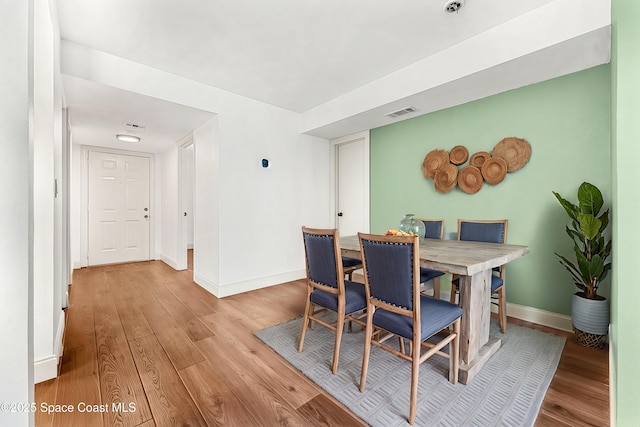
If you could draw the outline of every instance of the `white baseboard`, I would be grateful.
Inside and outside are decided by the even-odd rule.
[[[549,327],[569,332],[573,332],[571,317],[569,316],[543,310],[532,307],[515,304],[511,303],[507,303],[507,316]],[[450,294],[448,290],[446,291],[440,291],[440,298],[442,299],[449,300]],[[497,313],[497,306],[492,303],[491,308],[492,312]]]
[[[284,283],[300,279],[306,276],[305,270],[296,270],[279,274],[261,278],[221,285],[212,282],[204,277],[197,274],[194,275],[194,282],[217,297],[220,298],[259,289]]]
[[[221,297],[229,296],[240,293],[259,289],[297,280],[306,277],[306,270],[296,270],[266,277],[223,285],[219,287],[219,293],[218,297],[223,298]]]
[[[34,361],[34,382],[35,384],[49,380],[54,378],[57,376],[58,356],[52,354]]]
[[[163,262],[171,267],[176,270],[178,270],[177,265],[177,261],[167,256],[163,255],[161,255],[159,259]]]
[[[201,275],[194,273],[194,283],[195,283],[213,295],[219,298],[218,289],[218,284],[213,282]]]
[[[570,316],[551,312],[531,307],[515,304],[507,303],[507,315],[512,317],[561,330],[569,332],[573,332],[573,328]]]
[[[61,310],[61,313],[58,324],[54,345],[53,354],[51,354],[34,361],[34,383],[36,384],[57,377],[58,369],[58,365],[63,349],[63,340],[65,325],[65,312]]]

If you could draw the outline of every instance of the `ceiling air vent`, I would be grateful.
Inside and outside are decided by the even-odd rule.
[[[147,127],[137,124],[131,123],[127,123],[125,124],[126,128],[136,130],[143,130]]]
[[[386,114],[386,116],[394,118],[418,111],[415,107],[407,107],[402,109]]]

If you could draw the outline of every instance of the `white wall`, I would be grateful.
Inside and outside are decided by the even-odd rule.
[[[185,211],[187,215],[186,219],[187,247],[191,249],[194,244],[194,222],[193,218],[194,194],[194,148],[193,144],[185,149],[184,164],[185,181],[183,184],[183,190],[184,192],[183,197]]]
[[[239,97],[227,97],[222,105],[220,116],[220,231],[220,273],[218,294],[222,296],[296,279],[305,276],[301,229],[302,225],[328,224],[329,215],[329,177],[330,169],[328,141],[303,135],[298,132],[298,116],[287,111],[273,108]],[[260,163],[263,158],[268,159],[270,165],[265,170]]]
[[[194,261],[194,281],[214,294],[218,291],[220,265],[219,256],[221,249],[219,245],[219,189],[220,185],[219,172],[219,153],[218,116],[211,119],[195,131],[193,136],[194,144]]]
[[[56,44],[60,43],[55,33],[48,1],[44,0],[36,0],[34,7],[34,81],[33,130],[33,203],[34,217],[33,240],[34,316],[34,379],[37,383],[57,376],[57,367],[64,325],[61,298],[61,276],[54,274],[61,271],[61,266],[54,267],[54,260],[61,263],[61,257],[55,257],[54,247],[58,246],[59,241],[54,240],[54,159],[61,159],[62,101],[54,85],[60,84],[59,69],[56,63]]]
[[[70,220],[70,227],[69,231],[70,237],[70,254],[72,265],[74,269],[80,268],[84,265],[81,259],[81,230],[82,218],[81,214],[82,166],[82,151],[80,146],[70,142],[71,159],[70,182],[70,206],[69,210]],[[73,135],[70,136],[73,140]],[[84,263],[86,264],[86,258]]]
[[[195,281],[219,297],[304,277],[304,263],[300,229],[302,225],[326,224],[330,223],[329,200],[329,145],[326,139],[299,134],[299,114],[246,98],[69,42],[63,41],[62,58],[62,73],[215,113],[217,116],[195,131],[194,272]],[[266,170],[261,167],[261,158],[268,158],[273,166]]]
[[[32,36],[29,30],[33,0],[14,0],[3,4],[0,19],[0,39],[4,41],[0,50],[0,94],[0,142],[6,162],[0,170],[0,180],[7,184],[3,192],[3,207],[0,211],[0,267],[2,273],[2,284],[0,288],[0,332],[5,348],[0,353],[0,402],[33,402],[33,328],[32,321],[33,285],[30,256],[32,237],[29,225],[33,223],[33,213],[29,206],[30,194],[30,134],[29,130],[32,76],[28,59],[34,55],[29,48]],[[0,426],[24,426],[33,424],[33,415],[27,412],[15,413],[0,411]]]
[[[156,217],[156,223],[159,219],[160,227],[160,259],[175,269],[177,265],[177,254],[180,228],[179,223],[181,218],[177,216],[179,211],[178,176],[178,146],[173,146],[158,155],[158,169],[160,182],[159,186],[160,190],[158,195],[161,202],[160,218]]]

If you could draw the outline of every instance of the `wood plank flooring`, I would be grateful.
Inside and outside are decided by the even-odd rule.
[[[73,405],[75,412],[36,413],[36,426],[281,426],[362,426],[367,425],[287,363],[253,335],[252,331],[297,317],[303,313],[306,288],[301,280],[221,299],[217,299],[192,282],[192,270],[177,272],[160,261],[87,268],[75,271],[68,310],[64,351],[59,378],[35,385],[35,393],[38,409],[43,401],[49,405]],[[606,350],[589,350],[577,344],[570,334],[509,318],[511,322],[569,337],[559,365],[536,422],[536,426],[605,426],[609,424],[608,355]],[[94,411],[79,412],[81,403]]]

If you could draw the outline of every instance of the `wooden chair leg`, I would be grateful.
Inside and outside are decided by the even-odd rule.
[[[342,306],[342,310],[339,310],[338,317],[335,334],[336,332],[334,351],[332,366],[331,370],[334,375],[337,371],[339,361],[339,357],[341,341],[345,320],[345,316],[344,309]]]
[[[498,308],[499,324],[501,333],[506,333],[507,322],[506,307],[506,296],[505,287],[503,286],[498,289]]]
[[[452,281],[451,286],[450,297],[450,301],[452,304],[456,304],[456,295],[458,292],[458,288],[456,284]]]
[[[361,377],[359,390],[362,392],[365,390],[366,379],[369,359],[371,347],[371,342],[373,331],[372,319],[373,315],[373,311],[372,307],[368,307],[367,311],[368,313],[367,317],[367,321],[365,331],[365,345],[364,349],[362,366],[361,371]]]
[[[450,364],[449,381],[454,384],[458,383],[459,365],[459,355],[460,319],[457,319],[453,324],[453,333],[457,335],[455,337],[450,344]]]
[[[313,305],[310,300],[311,299],[307,298],[304,317],[301,334],[298,348],[298,352],[302,351],[306,334],[307,328],[309,325],[309,316],[313,309]]]
[[[421,346],[419,338],[415,338],[412,342],[412,375],[411,384],[410,399],[409,424],[413,425],[415,421],[416,415],[417,392],[418,388],[419,375],[420,357],[421,353],[419,350]]]
[[[440,277],[437,277],[433,279],[433,297],[437,299],[440,299]]]

